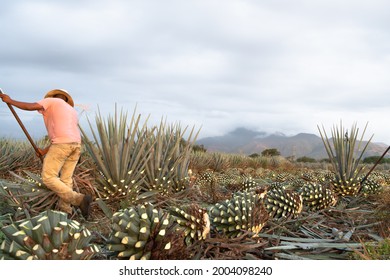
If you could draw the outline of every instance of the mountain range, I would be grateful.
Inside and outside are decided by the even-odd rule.
[[[322,139],[318,135],[307,133],[300,133],[293,136],[287,136],[281,132],[270,134],[265,132],[252,130],[242,127],[240,127],[221,136],[207,137],[199,139],[195,144],[202,145],[210,152],[219,152],[245,154],[249,155],[254,153],[261,154],[262,150],[275,148],[285,157],[290,157],[299,158],[304,156],[316,159],[328,158]],[[388,146],[383,143],[378,143],[370,142],[364,155],[363,158],[371,156],[381,156]]]

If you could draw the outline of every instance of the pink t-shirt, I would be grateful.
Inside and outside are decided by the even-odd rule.
[[[65,101],[61,99],[57,98],[46,98],[36,103],[41,105],[45,109],[37,111],[43,115],[43,116],[48,135],[50,139],[53,144],[66,143],[75,143],[73,142],[81,143],[81,139],[80,132],[78,126],[78,122],[77,111]]]

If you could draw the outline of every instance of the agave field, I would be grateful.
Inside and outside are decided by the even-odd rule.
[[[98,113],[94,121],[89,121],[89,127],[80,127],[83,138],[83,153],[74,175],[75,187],[79,192],[91,194],[94,198],[91,217],[86,221],[75,207],[72,218],[57,210],[57,197],[45,187],[40,178],[41,163],[27,142],[0,138],[0,259],[116,260],[121,259],[188,260],[243,259],[390,259],[390,172],[383,168],[362,164],[365,147],[356,125],[346,131],[342,124],[333,127],[329,135],[323,126],[319,130],[329,157],[329,162],[305,164],[290,161],[280,156],[267,156],[250,157],[246,155],[210,152],[195,150],[195,142],[199,131],[176,124],[168,124],[163,119],[158,126],[151,126],[134,111],[132,115],[115,110],[114,114],[105,118]],[[46,141],[42,138],[37,146],[46,146]]]

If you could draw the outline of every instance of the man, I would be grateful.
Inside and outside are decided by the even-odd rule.
[[[92,199],[91,195],[86,195],[73,191],[73,174],[80,156],[81,142],[81,136],[78,127],[78,121],[77,112],[74,108],[74,101],[67,91],[60,89],[55,89],[50,91],[45,95],[44,99],[34,103],[21,102],[11,99],[8,95],[0,93],[0,98],[5,102],[23,110],[31,111],[35,110],[42,114],[51,144],[44,149],[37,149],[42,156],[45,156],[42,169],[42,179],[45,185],[59,196],[59,206],[60,210],[72,216],[72,205],[79,207],[84,217],[87,219],[90,213],[90,206]]]

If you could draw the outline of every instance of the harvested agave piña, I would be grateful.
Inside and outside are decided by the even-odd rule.
[[[267,212],[262,202],[262,196],[253,192],[236,192],[232,199],[218,203],[211,207],[209,211],[210,215],[211,225],[218,231],[230,237],[237,237],[241,235],[245,232],[250,232],[253,234],[259,233],[266,223],[269,217]]]
[[[197,179],[196,180],[195,184],[201,186],[206,186],[211,184],[215,179],[215,173],[214,175],[213,171],[206,171],[202,173],[201,173]]]
[[[268,212],[270,217],[274,219],[287,219],[298,215],[302,211],[303,205],[303,200],[301,195],[293,191],[289,190],[285,190],[284,188],[280,188],[276,187],[277,188],[271,188],[267,193],[264,200],[265,206]]]
[[[97,246],[89,243],[93,237],[90,232],[76,221],[67,219],[67,214],[59,211],[48,210],[30,219],[28,219],[2,227],[1,230],[5,235],[5,239],[2,243],[0,249],[0,259],[42,260],[80,260],[91,259],[100,251]]]
[[[113,251],[118,259],[142,260],[153,259],[153,252],[156,248],[166,251],[167,256],[175,245],[169,237],[173,235],[168,231],[176,231],[172,225],[172,219],[169,214],[161,209],[157,209],[150,203],[143,205],[139,205],[121,210],[115,213],[112,218],[112,231],[107,246],[108,250]]]
[[[355,178],[351,178],[348,180],[342,181],[344,180],[334,180],[331,182],[335,191],[336,194],[342,196],[356,196],[360,190],[361,188],[360,179],[361,178],[357,177]]]
[[[298,192],[302,195],[304,205],[308,207],[309,209],[314,211],[324,209],[334,205],[337,201],[334,192],[329,188],[319,183],[305,183]]]
[[[244,190],[246,190],[257,186],[259,184],[251,177],[243,177],[242,182],[242,186]]]
[[[382,185],[377,181],[373,179],[365,179],[361,186],[360,193],[361,193],[365,196],[372,194],[375,194],[380,192],[382,188]]]
[[[175,220],[182,229],[185,236],[185,241],[186,245],[190,245],[197,240],[203,240],[207,238],[210,232],[210,221],[209,216],[206,209],[200,207],[196,204],[193,204],[186,206],[182,209],[177,207],[171,210],[171,213]]]

